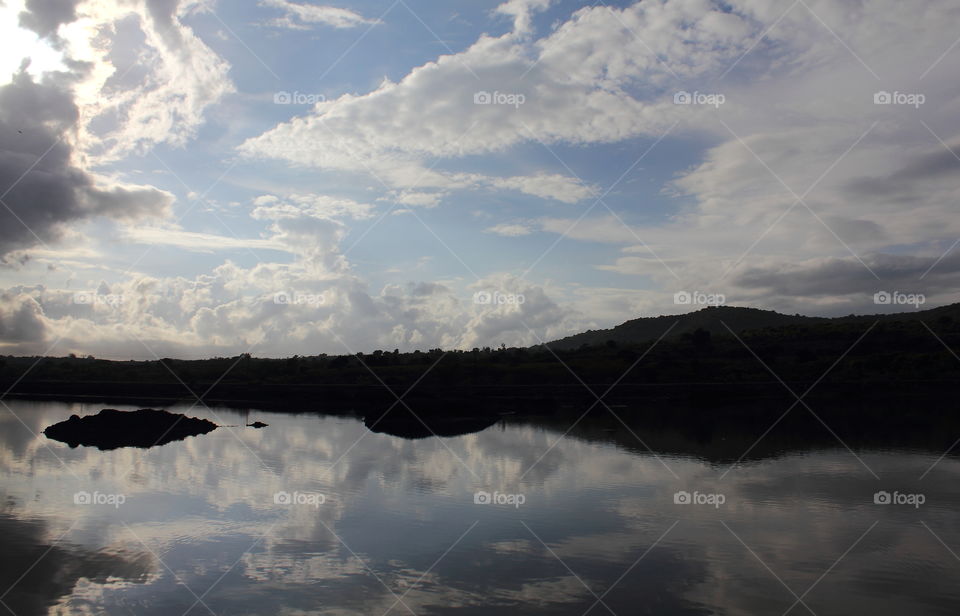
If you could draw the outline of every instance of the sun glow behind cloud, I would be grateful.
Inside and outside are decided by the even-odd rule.
[[[25,59],[29,59],[28,72],[34,76],[40,76],[43,72],[62,70],[66,68],[63,63],[61,54],[35,33],[19,26],[19,15],[24,5],[23,1],[9,0],[0,5],[0,39],[3,43],[4,53],[0,54],[0,84],[8,83],[19,69]]]

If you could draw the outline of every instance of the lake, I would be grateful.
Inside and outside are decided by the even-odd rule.
[[[817,448],[765,446],[735,465],[737,456],[762,436],[767,424],[745,434],[721,435],[708,442],[676,433],[649,434],[606,415],[577,424],[508,416],[472,434],[412,439],[372,432],[356,417],[274,413],[177,405],[165,408],[233,426],[150,449],[70,447],[42,436],[42,429],[72,415],[94,414],[106,405],[6,399],[0,411],[0,493],[0,600],[15,614],[496,614],[716,614],[915,615],[960,613],[960,463],[943,448],[857,447],[856,455],[838,441]],[[255,419],[270,424],[264,428],[241,427]],[[771,432],[768,443],[786,442]],[[108,405],[125,411],[137,406]]]

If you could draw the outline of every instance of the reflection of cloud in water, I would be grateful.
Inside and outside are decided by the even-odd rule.
[[[664,457],[677,480],[652,456],[622,449],[630,433],[605,441],[591,432],[588,440],[533,424],[502,425],[455,438],[410,440],[370,433],[354,418],[276,415],[266,430],[235,428],[145,451],[101,451],[49,444],[74,473],[67,472],[42,444],[10,416],[0,418],[0,463],[8,478],[3,489],[18,505],[18,517],[45,520],[44,532],[55,537],[77,523],[66,539],[92,554],[119,546],[139,555],[146,551],[125,524],[198,594],[224,576],[205,601],[219,612],[383,613],[396,599],[367,569],[367,565],[419,614],[466,613],[582,613],[595,599],[555,556],[559,556],[597,595],[628,573],[603,601],[619,613],[700,614],[721,606],[732,615],[786,609],[793,599],[719,522],[726,523],[800,594],[876,520],[882,522],[811,594],[810,604],[821,616],[853,609],[849,595],[879,615],[910,607],[890,590],[919,596],[932,614],[959,595],[945,583],[959,574],[958,564],[919,523],[921,517],[950,545],[960,545],[953,514],[960,502],[952,489],[959,467],[948,457],[923,482],[929,504],[921,511],[873,506],[871,497],[878,484],[847,451],[836,448],[742,464],[721,480],[725,466],[690,457]],[[118,609],[119,601],[140,600],[138,613],[162,614],[186,609],[195,599],[160,566],[133,589],[83,581],[56,588],[70,606],[91,605],[93,612]],[[863,458],[892,488],[910,492],[935,455],[867,452]],[[79,410],[63,404],[15,403],[13,408],[35,430]],[[671,495],[679,489],[723,492],[728,500],[722,508],[674,506]],[[73,506],[71,496],[76,489],[126,494],[127,502],[120,509]],[[474,505],[473,492],[479,490],[524,493],[527,502],[520,508]],[[272,500],[276,491],[324,493],[327,502],[319,506],[279,506]],[[9,534],[41,549],[49,538],[15,528]],[[639,562],[635,562],[677,518],[680,523]],[[223,423],[240,423],[238,413],[216,410]],[[476,521],[476,526],[434,567],[436,560]],[[550,453],[520,480],[533,463],[556,442]]]
[[[3,601],[16,616],[29,616],[35,614],[46,614],[49,608],[74,591],[75,587],[83,587],[91,582],[111,589],[121,589],[133,584],[147,583],[153,568],[152,558],[141,551],[131,553],[90,550],[63,542],[56,542],[57,536],[51,537],[46,524],[40,521],[19,519],[8,513],[2,513],[0,519],[0,585],[4,592]]]

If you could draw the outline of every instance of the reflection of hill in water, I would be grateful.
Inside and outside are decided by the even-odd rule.
[[[763,459],[794,452],[843,447],[837,436],[854,449],[910,449],[942,455],[960,435],[960,416],[943,401],[951,399],[949,388],[934,388],[936,393],[873,391],[861,387],[843,388],[820,386],[806,401],[819,420],[802,404],[796,404],[779,383],[757,389],[752,399],[736,395],[742,391],[720,387],[671,389],[668,394],[659,395],[666,388],[632,389],[621,386],[605,398],[617,417],[598,404],[581,420],[581,415],[597,401],[582,387],[522,389],[512,396],[498,390],[497,395],[443,395],[437,392],[413,392],[403,399],[415,416],[402,404],[384,400],[331,404],[263,406],[257,408],[260,418],[273,413],[292,416],[313,415],[357,417],[370,431],[408,439],[420,439],[432,436],[453,437],[480,432],[501,421],[507,425],[531,426],[573,438],[599,443],[609,443],[629,452],[648,455],[647,445],[657,454],[699,457],[713,463]],[[17,441],[9,445],[19,452],[26,445]]]
[[[408,409],[398,405],[389,411],[381,413],[373,412],[363,418],[364,424],[370,431],[410,439],[418,439],[432,436],[453,437],[479,432],[495,424],[500,417],[496,415],[478,415],[460,416],[453,411],[443,414],[435,412],[426,413],[418,412],[411,413]]]
[[[811,397],[805,400],[812,411],[788,396],[773,396],[761,399],[730,401],[713,399],[662,400],[614,405],[611,412],[599,405],[581,417],[590,404],[586,401],[564,404],[548,401],[498,399],[481,405],[474,401],[434,399],[428,406],[421,401],[411,406],[416,416],[399,404],[385,414],[381,407],[355,411],[371,431],[412,439],[436,436],[450,437],[479,432],[501,421],[508,425],[532,426],[590,442],[609,443],[632,453],[649,454],[648,447],[658,454],[692,456],[716,463],[762,459],[809,450],[844,447],[839,439],[854,449],[911,449],[943,454],[960,435],[960,417],[943,407],[943,396],[867,396],[862,395]]]
[[[811,398],[806,400],[813,412],[798,403],[788,412],[795,399],[746,402],[736,405],[717,403],[696,405],[672,404],[620,406],[609,411],[599,406],[581,419],[582,410],[568,409],[531,416],[513,416],[503,419],[508,424],[534,426],[590,442],[609,443],[633,453],[692,456],[714,463],[728,463],[740,459],[757,460],[808,450],[844,447],[838,438],[855,450],[913,449],[940,454],[949,449],[960,434],[960,420],[951,409],[944,408],[943,398],[904,397],[900,398],[845,400]]]
[[[100,584],[121,580],[137,583],[144,582],[152,569],[151,558],[145,554],[129,558],[120,554],[89,550],[61,543],[51,545],[46,524],[36,520],[23,520],[0,512],[0,586],[5,591],[3,602],[16,616],[28,616],[44,614],[63,597],[69,595],[81,577]]]

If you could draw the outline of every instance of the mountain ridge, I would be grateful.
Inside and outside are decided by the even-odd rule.
[[[867,315],[849,315],[837,317],[819,317],[796,314],[792,315],[757,308],[733,306],[708,306],[692,312],[676,315],[664,315],[631,319],[611,328],[586,331],[544,343],[551,348],[558,350],[571,350],[585,346],[600,346],[612,341],[619,345],[650,342],[659,338],[677,338],[700,329],[705,330],[714,335],[728,335],[732,329],[735,333],[796,325],[841,324],[869,322],[931,320],[947,316],[960,319],[960,302],[925,310]]]

